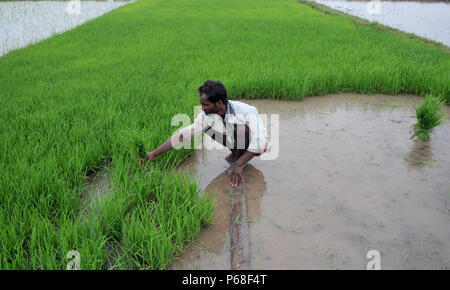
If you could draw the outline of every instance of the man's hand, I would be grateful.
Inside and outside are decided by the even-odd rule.
[[[151,161],[155,159],[156,159],[157,155],[155,151],[151,151],[153,152],[147,152],[147,156],[143,159],[146,160],[147,160]],[[142,166],[142,160],[140,157],[139,162],[139,166]]]
[[[155,151],[151,151],[153,152],[147,152],[147,157],[146,155],[145,159],[151,161],[155,159],[156,159],[157,155]]]
[[[239,181],[244,181],[242,171],[243,173],[243,168],[247,163],[250,160],[255,156],[259,156],[261,154],[253,153],[248,151],[244,151],[246,152],[240,156],[226,171],[226,172],[229,176],[231,173],[231,183],[233,187],[237,186],[239,183]]]
[[[232,187],[234,187],[238,185],[240,181],[243,181],[243,166],[232,165],[228,170],[227,168],[227,174],[230,175],[231,175],[231,183]]]

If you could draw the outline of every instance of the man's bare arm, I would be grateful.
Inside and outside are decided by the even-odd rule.
[[[146,155],[145,159],[150,160],[154,160],[157,156],[162,154],[174,148],[172,145],[172,138],[176,138],[180,141],[178,142],[183,142],[183,136],[180,132],[177,133],[169,138],[169,139],[156,149],[155,150],[151,152],[147,152],[147,157]]]
[[[239,159],[235,162],[235,165],[238,167],[240,167],[244,165],[255,156],[261,155],[257,153],[248,152],[250,151],[245,151],[245,153],[241,155]]]

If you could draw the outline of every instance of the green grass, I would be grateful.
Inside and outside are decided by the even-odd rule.
[[[200,228],[210,222],[213,202],[205,198],[197,199],[199,189],[194,178],[185,178],[172,167],[193,150],[175,150],[158,157],[148,171],[138,168],[138,159],[143,147],[149,152],[167,139],[176,128],[170,126],[171,117],[178,113],[192,114],[194,105],[198,105],[197,87],[207,79],[222,80],[232,98],[302,99],[306,96],[343,92],[396,94],[405,93],[440,96],[450,103],[449,82],[450,59],[448,51],[438,46],[375,27],[354,22],[353,18],[326,14],[293,0],[225,1],[199,0],[193,1],[155,0],[142,0],[113,11],[66,33],[9,53],[0,59],[0,199],[0,269],[65,269],[67,263],[66,254],[70,249],[81,252],[81,269],[99,269],[105,267],[109,244],[119,243],[125,252],[120,267],[152,269],[166,268],[174,255],[195,238]],[[80,219],[79,203],[88,172],[106,162],[111,164],[111,180],[117,192],[98,206],[88,224]]]
[[[421,104],[416,109],[416,116],[418,121],[415,125],[415,132],[411,138],[418,137],[419,141],[422,142],[429,140],[431,131],[433,130],[433,128],[441,124],[442,124],[442,118],[445,114],[439,112],[444,104],[444,100],[434,96],[428,95],[423,100]]]

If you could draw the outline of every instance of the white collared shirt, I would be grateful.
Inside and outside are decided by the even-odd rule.
[[[196,136],[211,129],[215,133],[223,134],[225,132],[228,144],[234,144],[234,124],[244,124],[248,126],[250,131],[249,140],[249,144],[247,151],[254,153],[263,153],[267,151],[270,143],[266,128],[260,115],[255,107],[242,102],[228,100],[227,109],[225,117],[224,119],[218,114],[207,114],[203,111],[196,117],[193,124],[177,131],[183,135],[183,140],[186,141],[190,140],[192,136]]]

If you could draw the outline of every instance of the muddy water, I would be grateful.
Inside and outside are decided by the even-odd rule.
[[[73,1],[24,1],[0,2],[0,57],[13,50],[24,47],[30,44],[35,43],[59,33],[72,29],[92,19],[100,16],[112,10],[135,1],[136,0],[128,0],[118,1],[109,0],[105,1],[83,1],[79,2]]]
[[[80,201],[80,205],[82,221],[86,223],[90,223],[90,218],[98,218],[99,214],[97,208],[104,202],[107,197],[115,194],[116,190],[110,179],[110,173],[107,167],[102,167],[87,178],[87,184],[82,193]],[[108,256],[104,269],[114,270],[119,268],[120,257],[124,254],[121,245],[116,242],[109,242],[107,245]]]
[[[444,44],[450,47],[450,21],[448,21],[450,13],[450,3],[424,1],[381,1],[374,5],[375,1],[348,1],[326,0],[315,0],[315,2],[322,4],[349,14],[396,28],[400,30],[418,35]]]
[[[114,189],[108,176],[108,172],[106,168],[102,168],[94,174],[88,178],[88,184],[82,192],[82,196],[80,202],[80,207],[83,208],[83,213],[86,214],[91,211],[95,210],[96,205],[100,204],[103,202],[107,195],[113,194],[115,190]]]
[[[250,232],[251,269],[366,269],[368,250],[375,249],[381,253],[381,269],[450,269],[450,161],[450,109],[445,107],[447,123],[433,130],[430,142],[419,145],[409,139],[414,122],[414,106],[421,100],[417,97],[404,95],[400,96],[342,94],[308,98],[304,102],[259,100],[244,101],[257,107],[260,113],[280,113],[280,155],[275,161],[264,161],[254,157],[245,170],[247,204]],[[197,239],[173,265],[173,269],[230,269],[229,232],[229,177],[224,174],[227,164],[223,159],[230,151],[224,150],[200,150],[182,166],[183,170],[194,170],[203,190],[216,193],[217,205],[213,218],[213,225],[201,231]],[[205,142],[213,142],[207,137]]]

